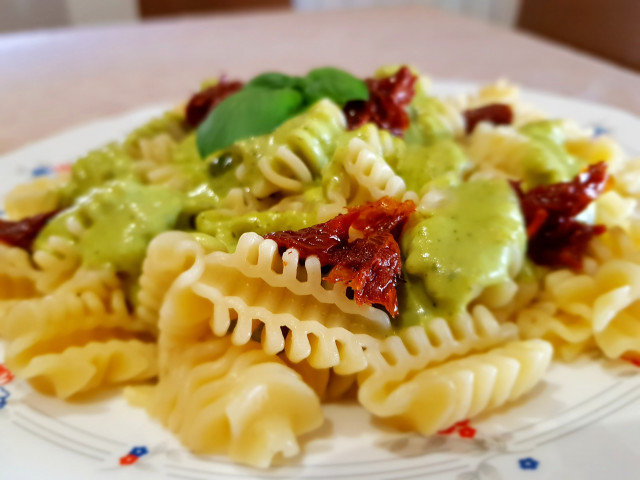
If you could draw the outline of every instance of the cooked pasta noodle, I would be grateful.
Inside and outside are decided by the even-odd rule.
[[[168,294],[160,315],[160,329],[167,333],[168,348],[175,348],[202,335],[203,329],[210,329],[215,336],[230,335],[233,343],[239,345],[249,342],[254,334],[259,332],[263,349],[270,354],[284,352],[291,361],[298,362],[307,359],[314,368],[334,368],[340,374],[355,373],[367,366],[362,345],[372,340],[368,333],[380,334],[391,329],[386,313],[368,306],[360,305],[346,297],[344,286],[336,285],[330,288],[322,283],[320,264],[317,257],[309,257],[301,268],[297,250],[288,250],[280,257],[276,243],[254,234],[243,234],[234,253],[213,252],[196,260],[190,269],[181,274]],[[290,302],[292,296],[300,300]],[[282,328],[289,330],[284,336]]]
[[[16,186],[5,196],[5,208],[8,218],[16,220],[52,211],[56,209],[59,201],[59,188],[67,181],[66,174],[54,177],[40,177],[30,182]]]
[[[144,408],[193,452],[224,454],[238,462],[261,468],[301,452],[301,437],[323,425],[322,403],[339,400],[347,408],[361,407],[390,425],[427,435],[536,391],[553,355],[569,361],[586,352],[611,359],[640,359],[640,159],[630,159],[613,139],[567,120],[554,119],[522,100],[517,87],[503,80],[465,95],[442,99],[431,94],[429,79],[411,68],[387,66],[366,82],[333,68],[318,69],[301,78],[271,72],[246,84],[213,80],[187,104],[135,129],[123,142],[111,143],[80,158],[66,175],[43,178],[15,187],[4,200],[9,221],[0,220],[0,337],[7,342],[5,364],[41,392],[67,399],[123,384],[130,403]],[[48,213],[48,223],[40,231],[29,217]],[[493,109],[508,113],[511,121],[482,114]]]
[[[266,354],[257,343],[250,342],[241,346],[232,345],[228,338],[198,342],[186,347],[171,358],[171,367],[166,374],[161,374],[159,383],[146,397],[133,394],[136,403],[144,405],[152,416],[156,417],[178,436],[187,447],[198,453],[227,453],[233,460],[259,467],[267,467],[276,455],[290,457],[299,453],[298,436],[313,430],[323,423],[320,401],[312,389],[304,383],[298,374],[289,368],[276,356]]]
[[[434,433],[459,421],[514,400],[531,390],[542,378],[551,360],[552,348],[550,344],[541,340],[531,340],[524,342],[514,342],[488,352],[452,361],[439,366],[422,370],[409,379],[397,384],[385,385],[378,389],[359,391],[359,400],[364,407],[376,415],[387,418],[397,425],[427,434]]]

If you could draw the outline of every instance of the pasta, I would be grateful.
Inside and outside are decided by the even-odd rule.
[[[210,329],[215,336],[230,335],[232,343],[238,345],[246,344],[258,332],[261,336],[261,344],[266,353],[273,354],[284,352],[291,361],[296,362],[307,359],[314,368],[335,368],[338,373],[346,374],[358,372],[366,365],[362,345],[370,337],[364,333],[382,333],[390,328],[389,320],[385,312],[357,304],[346,297],[344,288],[338,285],[330,289],[322,285],[320,265],[317,258],[311,257],[300,268],[298,251],[289,250],[280,257],[276,243],[248,233],[242,236],[234,253],[213,252],[196,260],[190,269],[180,275],[167,296],[160,320],[160,329],[165,331],[169,348],[199,337],[204,329]],[[288,301],[291,294],[301,298],[298,302]],[[283,327],[289,330],[286,339],[282,332]]]
[[[4,199],[8,220],[0,219],[0,337],[7,342],[5,364],[41,392],[64,399],[84,398],[107,387],[124,386],[128,402],[147,411],[194,452],[226,455],[236,462],[263,468],[301,453],[300,437],[318,429],[324,422],[323,403],[339,400],[350,408],[361,407],[391,426],[428,435],[527,395],[535,395],[553,356],[569,362],[585,352],[608,359],[640,359],[640,243],[638,159],[629,159],[615,141],[567,120],[555,119],[521,100],[517,87],[503,80],[465,95],[442,99],[430,94],[430,80],[409,67],[389,65],[365,81],[332,67],[316,69],[301,78],[270,71],[244,84],[221,79],[207,84],[187,104],[143,125],[124,139],[88,153],[65,173],[16,186]]]
[[[227,452],[232,459],[258,467],[267,467],[279,452],[285,457],[295,456],[299,451],[296,437],[320,426],[323,421],[320,403],[313,390],[304,383],[298,374],[286,366],[278,357],[266,354],[253,342],[240,346],[233,346],[226,337],[193,344],[172,358],[172,368],[150,392],[146,392],[147,399],[140,398],[140,393],[134,393],[134,402],[144,403],[151,415],[159,419],[193,451],[201,453]]]
[[[553,354],[550,344],[540,340],[531,340],[527,342],[514,342],[486,353],[472,356],[420,371],[411,378],[398,384],[384,385],[377,389],[359,391],[359,399],[363,406],[376,415],[388,418],[397,425],[427,434],[434,433],[463,419],[472,417],[483,411],[500,406],[519,397],[535,386],[545,372]]]

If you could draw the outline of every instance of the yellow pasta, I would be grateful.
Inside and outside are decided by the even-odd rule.
[[[126,306],[124,293],[119,288],[118,281],[111,272],[79,270],[73,278],[63,284],[53,293],[19,302],[14,302],[4,310],[0,322],[0,334],[9,341],[5,359],[8,366],[18,374],[32,381],[36,388],[63,398],[85,391],[115,383],[152,378],[156,373],[156,347],[142,325],[131,317]]]
[[[512,401],[529,391],[541,380],[551,360],[552,348],[550,344],[541,340],[530,340],[523,342],[514,342],[488,352],[449,362],[439,366],[420,371],[410,378],[397,384],[387,384],[378,389],[366,390],[360,389],[358,398],[361,404],[375,415],[386,418],[392,423],[401,427],[416,430],[423,434],[432,434],[457,422]]]
[[[542,380],[553,355],[570,361],[585,352],[612,359],[640,359],[640,159],[628,159],[616,141],[567,120],[553,119],[522,100],[516,86],[502,80],[466,95],[443,99],[431,95],[428,77],[397,65],[382,68],[367,83],[333,67],[313,70],[304,78],[269,72],[224,98],[224,88],[205,91],[194,99],[216,105],[196,127],[191,102],[136,129],[123,141],[94,150],[73,164],[69,177],[43,178],[15,187],[4,200],[11,221],[50,211],[59,211],[42,230],[31,232],[29,222],[2,222],[0,235],[0,337],[7,343],[4,363],[41,392],[67,399],[113,386],[129,385],[124,395],[170,429],[191,452],[228,455],[233,461],[261,468],[301,453],[300,438],[323,425],[322,403],[340,400],[344,408],[362,407],[386,424],[427,435],[525,396]],[[544,205],[531,212],[524,198],[533,188],[584,179],[581,174],[604,161],[611,179],[589,187],[590,206],[576,212],[560,214]],[[536,257],[535,235],[562,222],[604,226],[580,253],[568,252],[574,237],[556,248],[567,255],[550,262]],[[471,133],[466,122],[466,110],[499,103],[510,109],[514,120],[504,124],[482,117]],[[384,198],[389,212],[355,208]],[[11,236],[25,231],[36,239],[24,248]],[[394,202],[411,201],[392,213]]]
[[[69,346],[59,353],[42,354],[35,357],[23,368],[18,371],[19,375],[27,380],[40,392],[53,395],[65,399],[84,392],[113,385],[148,380],[157,375],[157,348],[155,344],[134,339],[123,340],[115,338],[102,341],[92,341],[81,346]]]
[[[56,209],[59,201],[59,189],[67,180],[65,175],[54,177],[40,177],[30,182],[16,186],[5,196],[5,208],[8,218],[16,220],[44,213],[50,212]]]
[[[24,298],[28,298],[36,295],[36,280],[38,273],[31,263],[28,253],[21,249],[16,247],[11,247],[0,243],[0,265],[2,265],[2,270],[0,273],[0,302],[7,299]]]
[[[318,428],[324,422],[319,399],[311,388],[276,356],[266,354],[254,341],[238,346],[232,345],[227,337],[193,344],[176,353],[171,360],[171,368],[161,375],[158,385],[144,396],[133,393],[134,402],[145,406],[151,415],[157,418],[176,434],[187,447],[197,453],[227,453],[233,460],[259,467],[267,467],[275,456],[291,457],[299,453],[298,436]]]
[[[190,268],[197,258],[203,256],[204,250],[191,235],[180,232],[167,232],[156,237],[151,243],[148,248],[139,281],[138,304],[136,310],[136,316],[153,330],[157,328],[159,312],[167,292],[178,274]]]
[[[249,342],[256,333],[261,335],[263,349],[271,355],[284,351],[287,357],[295,363],[305,359],[316,368],[334,367],[339,374],[349,374],[361,370],[367,365],[362,348],[371,338],[368,333],[380,334],[390,329],[389,319],[384,312],[348,299],[345,294],[345,287],[340,285],[322,285],[320,264],[317,257],[308,257],[303,268],[299,266],[298,251],[289,250],[280,257],[276,243],[254,234],[243,234],[234,253],[213,252],[196,260],[190,269],[180,275],[168,295],[160,317],[160,329],[166,332],[170,348],[178,348],[183,343],[198,337],[208,328],[217,336],[230,335],[233,343],[239,345]],[[286,336],[281,332],[284,326],[290,331]]]

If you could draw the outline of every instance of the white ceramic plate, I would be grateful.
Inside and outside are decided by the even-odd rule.
[[[541,386],[518,403],[431,438],[391,431],[373,421],[363,409],[347,403],[326,406],[327,421],[322,429],[303,441],[304,455],[263,472],[234,465],[224,458],[192,456],[169,434],[142,411],[129,407],[115,391],[92,402],[71,404],[38,395],[25,384],[0,373],[0,479],[180,479],[195,480],[252,478],[359,479],[399,479],[422,478],[468,480],[529,479],[638,479],[640,472],[640,369],[628,363],[583,359],[571,365],[555,364]],[[84,126],[42,141],[0,158],[0,194],[29,176],[47,174],[66,165],[90,149],[117,138],[162,110],[161,105]],[[556,116],[569,117],[612,134],[631,155],[640,155],[640,119],[611,108],[547,94],[526,92],[524,98]],[[472,85],[448,81],[435,87],[438,93],[449,94],[468,90]]]

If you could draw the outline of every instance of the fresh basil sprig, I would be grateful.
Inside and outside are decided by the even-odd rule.
[[[254,78],[240,91],[228,97],[219,104],[197,128],[197,144],[200,155],[204,158],[212,153],[229,146],[239,140],[253,136],[269,133],[290,118],[300,113],[310,105],[323,98],[328,98],[340,105],[352,100],[368,100],[369,93],[365,83],[345,71],[331,67],[325,67],[312,70],[304,77],[291,76],[275,72],[264,73]]]

